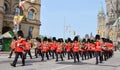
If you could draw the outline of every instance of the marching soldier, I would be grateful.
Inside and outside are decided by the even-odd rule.
[[[23,38],[24,36],[22,31],[20,31],[22,30],[18,31],[18,39],[15,44],[15,58],[12,64],[11,65],[11,66],[16,67],[16,64],[19,57],[20,56],[22,60],[22,66],[25,66],[25,59],[24,55],[25,51],[24,52],[25,44],[25,40]]]
[[[94,40],[91,40],[91,47],[92,57],[95,57],[95,45]]]
[[[79,48],[78,37],[76,36],[73,41],[74,41],[72,47],[73,47],[73,51],[74,63],[76,63],[76,58],[79,63]]]
[[[32,44],[31,43],[29,38],[26,39],[25,50],[25,60],[27,56],[27,52],[30,57],[30,59],[32,59],[31,50],[30,52]]]
[[[58,55],[60,55],[61,61],[63,61],[62,50],[62,43],[61,39],[58,39],[56,46],[56,63],[58,60]]]
[[[15,44],[17,39],[18,38],[14,37],[12,42],[10,46],[11,48],[11,50],[8,58],[12,58],[11,57],[15,49]]]
[[[41,49],[42,53],[42,60],[40,61],[44,61],[44,57],[45,53],[48,61],[49,60],[48,51],[48,42],[47,37],[44,37],[43,42],[41,45],[42,51]]]
[[[71,38],[68,38],[66,46],[66,50],[68,55],[68,60],[71,58],[69,57],[73,58],[72,53],[72,49]]]
[[[50,38],[48,40],[48,52],[50,56],[52,56],[51,53],[51,49],[50,51],[52,44],[52,42]]]
[[[88,59],[91,58],[92,58],[91,46],[90,39],[88,39],[86,44],[87,50],[87,55]]]
[[[102,50],[101,46],[100,35],[96,35],[95,40],[96,40],[95,44],[96,46],[95,51],[96,63],[97,65],[99,62],[102,63]]]
[[[86,60],[86,48],[87,50],[85,43],[86,45],[86,39],[84,39],[82,40],[81,49],[81,54],[82,60]]]
[[[40,41],[41,42],[39,38],[37,36],[34,40],[33,45],[33,47],[35,51],[35,57],[38,58],[38,54],[37,56],[39,49],[38,51],[39,45]]]
[[[56,55],[56,37],[53,37],[53,41],[51,45],[52,58],[53,60],[54,58],[55,53]]]

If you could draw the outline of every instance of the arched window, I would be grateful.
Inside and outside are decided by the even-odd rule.
[[[29,27],[28,33],[28,37],[31,38],[32,38],[32,37],[33,33],[32,35],[33,31],[33,27]]]
[[[8,7],[6,3],[4,3],[4,11],[7,12],[8,11]]]
[[[23,15],[23,11],[21,7],[21,9],[17,6],[15,9],[15,14],[18,14]]]
[[[29,19],[33,19],[34,17],[34,11],[35,10],[31,9],[29,11]]]
[[[15,14],[20,14],[20,10],[18,6],[15,8]]]

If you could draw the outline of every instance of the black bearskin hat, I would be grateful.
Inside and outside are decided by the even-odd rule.
[[[16,35],[14,38],[13,36],[13,40],[17,40],[17,39]]]
[[[71,42],[71,38],[68,38],[67,41],[70,42]]]
[[[56,37],[52,37],[54,38],[51,40],[56,41]]]
[[[63,38],[60,38],[61,42],[64,42]]]
[[[110,41],[108,42],[112,44],[114,42],[112,40],[108,40]]]
[[[23,30],[20,30],[17,32],[18,38],[19,36],[24,37],[24,35],[22,31]]]
[[[26,41],[31,39],[28,37],[27,36]]]
[[[95,37],[96,41],[98,39],[100,39],[100,35],[97,34]]]
[[[94,40],[90,40],[90,43],[94,43]]]
[[[107,38],[106,41],[107,42],[111,41]]]
[[[48,42],[52,42],[53,41],[49,38],[48,37]]]
[[[102,40],[104,43],[106,39],[104,38],[102,38]]]
[[[89,40],[88,38],[87,43],[90,43],[90,39]]]
[[[76,36],[75,36],[73,41],[78,41],[78,37]]]
[[[44,37],[43,41],[47,41],[48,40],[47,37]]]
[[[86,43],[86,39],[85,38],[81,41],[84,42]]]
[[[39,39],[37,36],[36,38],[37,42]]]
[[[68,40],[66,38],[65,43],[68,43]]]
[[[39,42],[41,42],[41,39],[38,37],[36,37],[36,40]]]
[[[61,38],[60,38],[56,41],[58,42],[62,42]]]

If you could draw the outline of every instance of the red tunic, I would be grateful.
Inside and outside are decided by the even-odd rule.
[[[52,43],[49,42],[48,45],[48,51],[51,49]]]
[[[79,52],[79,43],[73,43],[73,52]]]
[[[111,51],[114,47],[114,46],[111,42]]]
[[[102,42],[99,41],[95,42],[96,47],[95,50],[101,52],[102,52],[101,43]]]
[[[42,49],[42,52],[47,52],[47,44],[46,43],[42,43],[41,45]]]
[[[66,47],[67,52],[70,52],[71,50],[71,44],[69,43],[67,43],[65,47]]]
[[[62,52],[61,44],[57,44],[56,47],[57,45],[56,50],[56,52],[60,53],[61,52]]]
[[[89,43],[86,44],[87,50],[87,51],[91,51],[91,44]]]
[[[91,44],[91,51],[95,51],[95,44]]]
[[[15,49],[15,47],[16,41],[12,41],[11,46],[10,44],[11,49]]]
[[[15,46],[16,44],[15,52],[24,52],[25,48],[25,40],[17,40]]]
[[[51,50],[55,50],[56,46],[56,42],[53,42],[51,45]]]
[[[26,42],[26,47],[25,45],[26,49],[24,50],[30,50],[31,44],[30,42]]]

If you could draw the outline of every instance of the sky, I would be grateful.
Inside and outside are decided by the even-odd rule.
[[[63,37],[61,38],[66,38],[71,37],[72,39],[75,35],[79,35],[82,38],[84,38],[85,34],[90,34],[92,32],[93,35],[96,35],[97,21],[97,15],[99,11],[101,2],[103,3],[103,6],[106,12],[106,9],[105,0],[41,0],[41,10],[40,15],[41,13],[40,17],[41,23],[42,24],[40,28],[40,35],[46,36],[49,37],[54,37],[54,36],[58,38]]]

